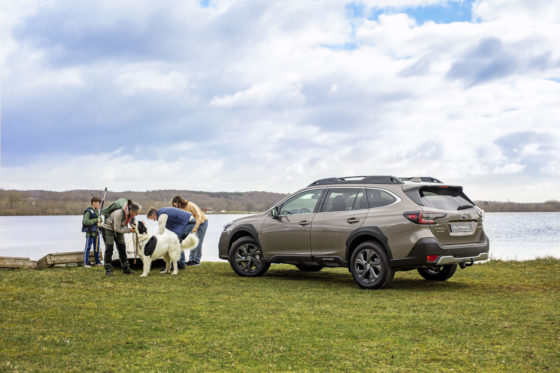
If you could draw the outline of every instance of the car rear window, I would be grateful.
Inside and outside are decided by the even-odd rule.
[[[458,210],[460,206],[473,205],[475,204],[463,193],[462,188],[452,187],[444,187],[438,186],[436,187],[424,187],[407,191],[406,192],[418,205],[444,210]]]

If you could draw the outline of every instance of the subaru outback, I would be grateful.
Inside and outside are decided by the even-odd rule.
[[[489,241],[483,230],[484,211],[477,207],[465,194],[461,186],[448,185],[432,177],[399,178],[392,176],[359,176],[321,179],[289,196],[262,214],[240,218],[226,225],[219,241],[219,257],[228,261],[235,272],[242,276],[262,276],[273,263],[285,263],[294,265],[301,271],[319,271],[325,267],[347,267],[358,285],[364,288],[379,289],[389,285],[396,271],[416,269],[425,280],[443,281],[452,277],[458,266],[465,268],[475,262],[488,259]]]

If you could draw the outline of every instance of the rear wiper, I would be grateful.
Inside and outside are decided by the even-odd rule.
[[[458,207],[457,210],[460,210],[472,208],[475,206],[473,205],[462,205]]]

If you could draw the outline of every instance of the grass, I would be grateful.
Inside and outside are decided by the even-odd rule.
[[[102,268],[56,268],[39,271],[30,270],[0,271],[0,371],[268,371],[545,371],[560,371],[560,260],[544,259],[530,262],[490,262],[459,271],[447,282],[426,282],[414,271],[397,273],[390,288],[380,291],[360,290],[345,269],[327,269],[317,273],[303,273],[288,265],[273,266],[262,278],[243,278],[234,274],[227,263],[208,263],[183,271],[176,277],[160,274],[155,269],[147,279],[115,273],[114,278],[105,278]]]

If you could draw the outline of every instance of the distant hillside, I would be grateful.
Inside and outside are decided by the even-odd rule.
[[[176,195],[180,195],[187,200],[194,202],[200,207],[214,213],[227,212],[259,212],[264,211],[286,196],[286,194],[265,192],[208,192],[177,190],[154,190],[156,191],[136,192],[131,191],[119,192],[107,192],[106,205],[120,197],[126,197],[142,204],[144,214],[150,206],[158,208],[170,205],[171,199]],[[76,190],[60,192],[37,190],[24,191],[0,189],[0,215],[69,215],[82,214],[84,210],[89,204],[92,197],[101,195],[99,191],[89,190]]]
[[[202,208],[214,213],[226,212],[230,213],[263,212],[288,195],[286,194],[254,191],[250,192],[211,192],[176,190],[153,190],[155,191],[137,192],[130,191],[120,192],[108,192],[106,199],[108,204],[120,197],[126,197],[142,204],[144,214],[152,206],[158,208],[170,205],[171,199],[176,195],[180,195],[184,198],[195,203]],[[0,189],[0,215],[70,215],[81,214],[88,205],[92,196],[99,196],[100,191],[88,190],[77,190],[61,192],[38,190],[25,191]],[[484,201],[476,201],[477,206],[488,212],[555,212],[560,211],[560,201],[553,200],[542,203],[527,203]]]
[[[476,205],[487,212],[560,212],[560,201],[555,200],[551,200],[543,203],[527,203],[507,202],[485,201],[475,201]]]

